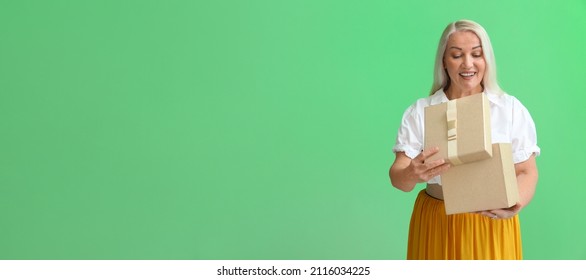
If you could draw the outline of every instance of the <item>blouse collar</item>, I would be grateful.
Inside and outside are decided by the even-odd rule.
[[[431,104],[429,105],[436,105],[442,103],[448,102],[449,100],[446,95],[443,89],[440,89],[434,93],[431,97]],[[495,105],[500,106],[504,105],[503,94],[496,94],[486,90],[482,92],[487,96],[487,97],[490,103],[495,104]]]

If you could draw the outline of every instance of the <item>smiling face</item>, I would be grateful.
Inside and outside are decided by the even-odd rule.
[[[468,31],[457,31],[450,35],[446,47],[443,60],[444,65],[450,78],[450,83],[446,93],[450,95],[449,97],[456,98],[471,94],[482,92],[483,89],[481,83],[484,77],[486,65],[480,40],[474,32]]]

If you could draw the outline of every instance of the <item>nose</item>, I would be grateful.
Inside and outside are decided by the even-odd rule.
[[[473,61],[472,57],[468,56],[464,56],[464,58],[462,64],[462,65],[465,69],[472,68],[473,64]]]

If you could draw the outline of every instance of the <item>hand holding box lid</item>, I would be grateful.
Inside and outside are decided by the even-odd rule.
[[[488,99],[485,94],[481,93],[449,101],[445,103],[429,106],[425,108],[425,126],[424,149],[428,149],[435,146],[439,147],[440,151],[435,155],[428,160],[444,159],[454,165],[458,165],[485,159],[492,157],[490,110]]]

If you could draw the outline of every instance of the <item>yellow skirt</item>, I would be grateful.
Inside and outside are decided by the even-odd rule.
[[[433,198],[423,190],[418,194],[411,219],[409,233],[407,259],[413,260],[522,260],[522,248],[520,226],[518,215],[508,219],[492,219],[483,215],[470,213],[445,215],[444,201]]]

